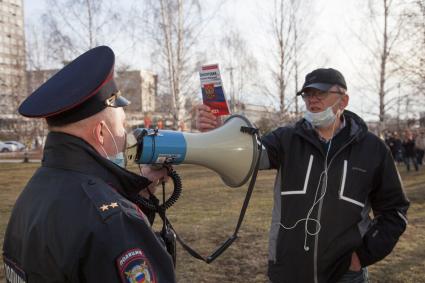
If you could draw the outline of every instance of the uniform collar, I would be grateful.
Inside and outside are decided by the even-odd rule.
[[[60,132],[50,132],[47,137],[42,163],[42,167],[48,167],[74,171],[89,175],[96,176],[112,186],[121,194],[128,197],[132,197],[139,193],[141,189],[147,187],[151,182],[147,179],[134,173],[124,169],[103,157],[89,144],[79,137]]]

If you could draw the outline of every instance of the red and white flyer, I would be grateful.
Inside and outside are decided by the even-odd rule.
[[[217,116],[228,115],[230,114],[229,107],[225,95],[223,87],[218,64],[214,64],[210,65],[205,65],[201,67],[200,73],[200,77],[202,93],[203,103],[211,108],[212,113]]]

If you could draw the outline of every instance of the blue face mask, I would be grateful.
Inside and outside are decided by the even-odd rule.
[[[126,159],[124,157],[124,153],[122,152],[118,152],[117,154],[113,156],[109,156],[108,159],[119,166],[123,168],[127,167],[126,166]]]
[[[127,160],[126,159],[123,151],[118,151],[117,143],[116,142],[114,137],[106,124],[104,125],[111,136],[117,153],[116,154],[112,156],[108,156],[108,155],[102,145],[101,148],[105,154],[107,159],[111,160],[110,161],[123,168],[125,168],[127,164]],[[123,143],[126,144],[126,143],[127,142]]]

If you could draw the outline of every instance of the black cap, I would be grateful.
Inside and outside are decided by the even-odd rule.
[[[296,94],[299,95],[308,88],[313,88],[318,89],[323,91],[327,91],[334,85],[338,85],[342,87],[347,90],[346,82],[342,74],[337,70],[330,68],[324,69],[326,68],[319,68],[306,75],[305,81],[301,90]]]
[[[122,107],[128,105],[130,102],[120,95],[114,80],[114,68],[115,56],[113,50],[106,46],[99,46],[88,51],[78,57],[67,65],[43,84],[26,99],[22,103],[19,108],[19,113],[24,116],[32,118],[46,118],[48,124],[57,126],[75,122],[91,116],[101,111],[107,107]]]

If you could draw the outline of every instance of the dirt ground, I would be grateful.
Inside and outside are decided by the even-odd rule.
[[[275,172],[271,171],[260,172],[255,190],[237,241],[223,254],[215,261],[208,265],[193,258],[178,246],[178,251],[176,273],[179,282],[227,282],[231,283],[244,282],[266,282],[268,235],[271,220],[272,198],[272,190]],[[175,167],[183,179],[183,193],[179,201],[170,209],[168,213],[173,225],[181,237],[203,255],[208,255],[221,243],[233,233],[246,191],[246,187],[232,189],[223,186],[221,180],[214,172],[201,167],[184,165]],[[390,256],[379,263],[369,268],[371,282],[394,283],[400,282],[425,283],[425,211],[425,167],[419,172],[405,172],[404,168],[400,166],[400,172],[405,185],[405,190],[412,203],[409,212],[409,227]],[[3,241],[4,233],[14,203],[20,192],[39,164],[0,164],[0,245]],[[0,281],[4,281],[4,271],[0,267]],[[156,223],[155,228],[160,229],[160,223]]]

